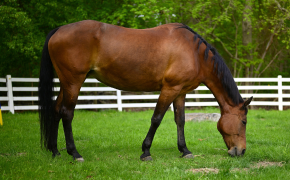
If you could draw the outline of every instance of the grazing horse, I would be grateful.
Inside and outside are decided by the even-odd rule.
[[[86,20],[62,26],[51,31],[48,35],[44,45],[41,64],[39,90],[39,103],[41,138],[41,142],[55,156],[60,154],[57,148],[57,141],[59,121],[62,119],[66,143],[67,152],[80,162],[84,160],[77,150],[74,142],[71,123],[74,115],[74,111],[80,89],[89,73],[101,82],[117,89],[129,91],[161,91],[151,121],[151,125],[142,145],[142,151],[141,160],[151,160],[150,149],[155,133],[171,103],[173,102],[174,110],[174,116],[177,127],[178,140],[177,145],[184,158],[193,158],[192,154],[187,148],[184,135],[185,115],[185,97],[187,93],[193,90],[203,83],[211,90],[219,104],[221,111],[221,118],[217,124],[217,128],[221,134],[231,156],[244,155],[246,148],[246,123],[247,107],[253,99],[243,100],[228,68],[217,51],[200,36],[186,25],[177,23],[167,24],[148,29],[131,29],[90,20]],[[53,100],[53,66],[60,81],[60,91],[55,103]]]

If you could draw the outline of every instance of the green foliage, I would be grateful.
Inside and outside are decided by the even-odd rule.
[[[50,152],[45,151],[40,149],[38,113],[21,113],[15,114],[3,113],[4,124],[0,129],[0,179],[56,179],[183,179],[289,179],[290,161],[289,118],[289,111],[282,111],[250,110],[248,114],[247,133],[247,151],[243,157],[229,157],[223,140],[216,128],[216,122],[185,122],[185,135],[188,148],[195,154],[195,159],[182,159],[177,148],[177,138],[173,112],[168,111],[156,133],[151,149],[151,153],[154,160],[150,162],[143,162],[138,158],[142,154],[141,145],[150,126],[150,121],[153,111],[137,112],[128,112],[106,111],[97,112],[89,111],[76,111],[73,124],[74,139],[78,150],[83,156],[86,162],[80,163],[76,162],[66,153],[63,129],[60,122],[58,146],[60,150],[61,156],[53,159]],[[220,170],[216,173],[202,171],[198,173],[192,173],[193,169],[209,168]],[[257,164],[263,162],[275,162],[275,166],[257,167]],[[196,112],[211,113],[220,111],[212,108],[211,109],[189,112]]]
[[[4,4],[0,5],[0,51],[1,55],[0,68],[0,77],[7,75],[3,73],[9,73],[14,71],[23,73],[27,76],[33,76],[34,71],[33,66],[38,65],[39,58],[38,54],[39,54],[42,48],[42,44],[37,39],[41,37],[35,30],[35,26],[32,22],[31,18],[27,14],[26,12],[22,12],[15,0],[8,0],[4,2]],[[20,70],[23,68],[24,70]]]
[[[236,60],[246,68],[252,66],[256,77],[271,61],[275,54],[282,50],[282,53],[287,54],[290,40],[290,29],[289,25],[290,11],[290,3],[282,0],[264,1],[250,1],[250,8],[246,9],[245,6],[247,1],[232,1],[228,0],[224,1],[214,0],[196,0],[192,9],[192,16],[194,20],[191,26],[216,46],[224,57],[230,57],[230,59],[226,59],[231,68],[236,61]],[[252,34],[251,42],[246,45],[243,42],[243,24],[247,21],[251,23],[250,30]],[[290,57],[286,55],[288,59]],[[220,46],[222,44],[225,46]]]

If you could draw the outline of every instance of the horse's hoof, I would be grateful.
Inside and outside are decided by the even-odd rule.
[[[140,159],[143,161],[152,161],[153,160],[151,156],[148,156]]]
[[[74,159],[79,162],[84,162],[84,159],[81,157],[79,158]]]
[[[183,158],[189,159],[193,159],[195,157],[191,154],[186,154],[188,155],[183,156]]]

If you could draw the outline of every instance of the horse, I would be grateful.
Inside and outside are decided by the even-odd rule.
[[[139,158],[144,161],[152,160],[150,150],[155,133],[171,103],[173,102],[174,110],[174,119],[177,126],[177,146],[183,158],[193,158],[192,152],[188,150],[184,136],[185,114],[185,98],[187,93],[195,89],[202,83],[208,87],[215,97],[220,107],[221,117],[217,124],[217,128],[224,140],[230,156],[242,156],[246,149],[246,129],[248,106],[252,99],[244,100],[241,96],[230,71],[217,51],[198,34],[185,24],[177,23],[172,23],[146,29],[132,29],[91,20],[86,20],[65,25],[53,30],[47,35],[42,54],[39,80],[39,110],[41,141],[41,146],[52,152],[53,157],[60,155],[57,146],[58,129],[60,120],[62,119],[67,152],[75,161],[84,161],[83,157],[78,153],[74,142],[71,124],[74,116],[74,111],[80,89],[89,73],[102,83],[120,90],[133,91],[161,91],[153,114],[149,130],[142,144],[143,153]],[[55,102],[53,98],[54,93],[53,87],[54,69],[60,81],[60,90]]]

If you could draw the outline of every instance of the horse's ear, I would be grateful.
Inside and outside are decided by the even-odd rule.
[[[240,109],[241,110],[243,110],[249,105],[253,98],[253,96],[251,97],[245,101],[243,105]]]
[[[253,96],[251,97],[247,100],[244,102],[243,107],[247,107],[249,105],[253,98]]]

